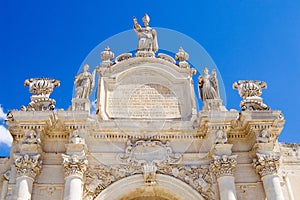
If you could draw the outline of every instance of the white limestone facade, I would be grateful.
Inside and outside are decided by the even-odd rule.
[[[126,53],[119,55],[114,59],[114,53],[108,48],[99,53],[102,59],[100,64],[91,74],[87,65],[75,79],[76,93],[68,110],[58,109],[54,111],[55,101],[50,95],[54,88],[59,86],[60,82],[53,79],[29,79],[24,82],[32,94],[31,102],[19,110],[9,111],[6,123],[13,138],[10,158],[0,158],[0,188],[1,200],[27,200],[32,199],[83,200],[187,200],[215,199],[228,200],[264,200],[296,200],[300,195],[300,144],[279,143],[278,138],[284,126],[285,121],[281,110],[273,110],[263,103],[261,96],[261,89],[267,87],[263,81],[237,81],[233,86],[242,97],[241,110],[227,110],[222,104],[218,90],[216,73],[205,71],[199,78],[198,84],[193,79],[196,70],[189,66],[187,53],[181,48],[173,59],[170,55],[157,53],[156,33],[147,23],[142,27],[135,22],[135,28],[139,37],[139,44],[136,54]],[[96,114],[90,111],[91,103],[88,97],[95,86],[97,93]],[[203,102],[203,108],[197,111],[196,98],[200,95]],[[150,34],[146,42],[143,36],[144,32]],[[196,93],[194,86],[199,87],[200,94]]]

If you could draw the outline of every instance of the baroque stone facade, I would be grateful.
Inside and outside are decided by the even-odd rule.
[[[126,199],[130,200],[149,199],[175,200],[188,199],[250,199],[298,199],[300,186],[297,181],[300,177],[300,144],[287,144],[278,142],[278,137],[284,126],[285,121],[281,111],[273,110],[262,102],[262,88],[266,88],[266,83],[261,81],[244,80],[233,83],[233,88],[237,89],[242,99],[240,106],[242,110],[229,110],[223,105],[219,92],[218,75],[215,70],[204,69],[198,78],[198,82],[194,81],[196,70],[190,66],[188,53],[180,47],[174,58],[167,54],[159,53],[156,29],[149,27],[149,15],[144,15],[142,27],[134,18],[134,28],[138,37],[138,45],[136,54],[126,53],[116,56],[108,46],[100,53],[102,61],[91,73],[87,62],[83,69],[75,78],[75,93],[69,110],[54,110],[55,100],[49,97],[55,87],[59,86],[60,82],[54,79],[38,78],[25,80],[25,84],[33,95],[28,106],[22,106],[20,110],[12,110],[8,114],[6,123],[13,138],[11,158],[0,158],[0,171],[2,178],[0,182],[1,200],[56,199],[75,200]],[[91,103],[89,97],[94,88],[97,94],[96,113],[91,112]],[[197,94],[203,102],[202,110],[197,110],[196,100]],[[195,87],[200,89],[198,95],[195,91]]]

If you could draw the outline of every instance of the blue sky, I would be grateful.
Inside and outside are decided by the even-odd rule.
[[[148,13],[151,18],[150,25],[175,30],[192,38],[204,47],[216,64],[224,82],[226,93],[227,108],[240,110],[239,103],[241,99],[236,90],[232,90],[232,83],[238,80],[250,79],[267,81],[268,89],[263,90],[264,102],[275,110],[282,110],[285,116],[286,124],[279,141],[288,142],[300,142],[300,136],[297,126],[300,121],[299,109],[300,95],[299,83],[300,71],[300,0],[235,0],[187,1],[95,1],[30,1],[0,0],[0,49],[1,71],[0,98],[1,110],[5,113],[12,109],[19,109],[21,105],[28,105],[30,98],[28,88],[23,87],[24,80],[31,77],[51,77],[61,80],[61,86],[55,90],[52,96],[57,101],[57,108],[67,109],[71,102],[74,77],[77,73],[83,61],[92,49],[109,37],[132,28],[132,19],[135,15],[140,22],[144,13]],[[0,111],[0,120],[1,142],[5,137],[5,125]],[[7,148],[0,144],[0,155],[7,155]],[[184,47],[176,38],[173,42]]]

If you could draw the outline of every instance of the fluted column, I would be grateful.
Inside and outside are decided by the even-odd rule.
[[[213,160],[211,164],[211,168],[214,174],[216,175],[219,189],[220,197],[221,200],[235,200],[237,199],[235,185],[235,180],[233,175],[233,171],[235,168],[237,164],[236,158],[237,156],[236,155],[232,155],[228,156],[229,155],[223,155],[219,156],[214,154],[213,159]]]
[[[40,173],[41,165],[40,154],[32,155],[26,154],[24,155],[15,155],[15,165],[17,173],[16,184],[16,191],[15,196],[17,200],[27,200],[31,199],[32,189],[34,180],[38,173]]]
[[[277,174],[277,172],[279,165],[279,156],[272,155],[272,154],[268,155],[259,153],[257,153],[257,158],[254,159],[254,166],[256,170],[256,171],[261,177],[261,179],[263,183],[266,196],[268,200],[283,200],[283,194],[281,189],[280,180]]]

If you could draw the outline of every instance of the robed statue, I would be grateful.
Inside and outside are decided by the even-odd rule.
[[[134,25],[134,29],[138,37],[139,38],[137,51],[152,52],[154,53],[157,52],[158,48],[157,37],[156,30],[150,27],[149,26],[150,17],[146,14],[145,14],[142,19],[143,23],[144,23],[144,27],[138,24],[136,17],[133,18]]]
[[[204,73],[204,75],[203,76],[199,76],[199,91],[202,102],[203,101],[210,99],[218,99],[220,98],[218,85],[218,81],[216,75],[216,71],[214,70],[213,69],[211,74],[210,76],[208,72],[208,68],[205,67],[203,71]]]
[[[84,71],[76,76],[74,82],[76,86],[76,93],[75,98],[79,98],[88,99],[93,89],[95,82],[95,78],[96,70],[94,70],[92,74],[89,71],[89,65],[85,64],[84,67]]]

